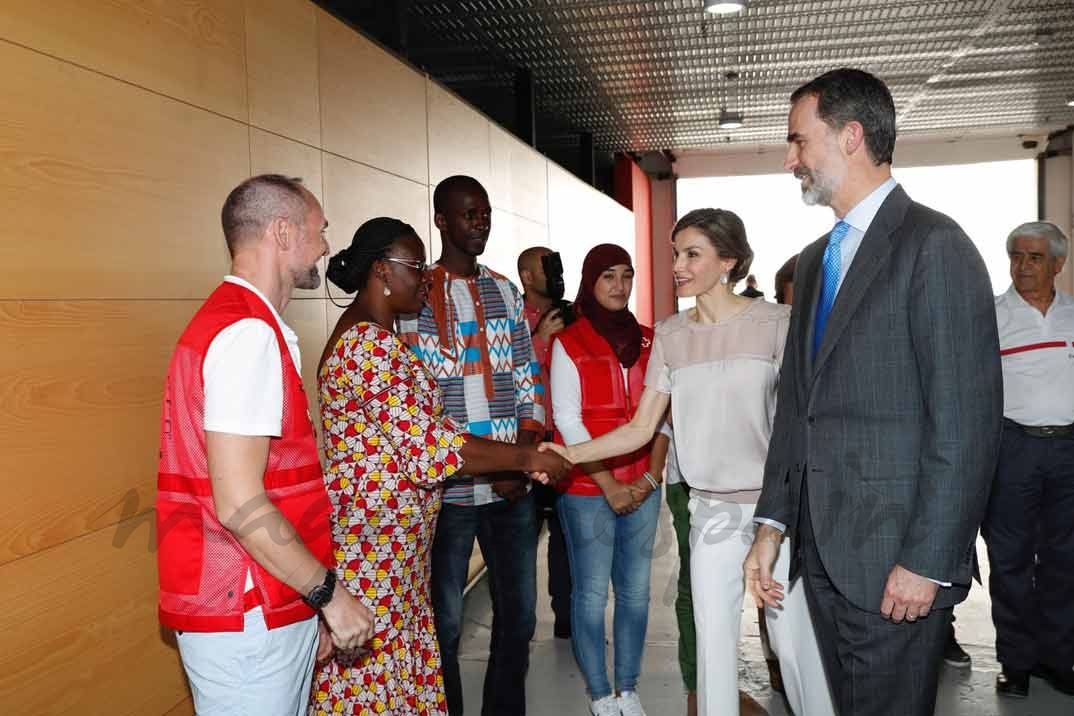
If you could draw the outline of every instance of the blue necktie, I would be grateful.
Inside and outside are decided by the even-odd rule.
[[[821,292],[817,307],[814,325],[813,346],[813,358],[815,359],[821,345],[827,321],[831,312],[839,286],[841,267],[841,243],[850,229],[850,225],[843,221],[839,221],[831,231],[822,261],[822,281]]]

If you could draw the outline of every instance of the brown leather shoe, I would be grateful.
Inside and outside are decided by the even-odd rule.
[[[739,710],[740,716],[769,716],[767,711],[751,696],[745,692],[739,689]]]

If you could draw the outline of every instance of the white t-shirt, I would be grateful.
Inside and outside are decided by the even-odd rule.
[[[221,331],[210,344],[203,363],[203,376],[205,400],[204,427],[205,431],[222,432],[247,436],[280,436],[282,424],[283,386],[281,360],[275,332],[269,324],[255,317],[240,320]],[[301,372],[301,360],[297,336],[283,321],[275,309],[258,289],[240,277],[228,276],[223,280],[250,289],[268,306],[284,338],[297,371]]]
[[[209,345],[202,367],[205,404],[203,430],[249,436],[264,436],[279,437],[282,433],[283,383],[281,360],[276,334],[270,325],[259,319],[249,318],[240,320],[221,331]],[[274,307],[258,289],[243,279],[228,275],[223,281],[249,289],[267,305],[283,335],[296,370],[301,373],[301,361],[297,335],[285,324]],[[247,573],[244,591],[250,591],[254,586],[251,575]]]

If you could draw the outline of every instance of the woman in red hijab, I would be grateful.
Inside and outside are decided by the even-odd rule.
[[[599,716],[645,716],[636,692],[648,619],[650,562],[660,504],[659,484],[667,442],[661,441],[662,450],[652,451],[652,443],[632,453],[609,460],[579,465],[559,487],[565,491],[556,504],[566,539],[572,579],[571,609],[573,649],[587,686],[592,714]],[[554,421],[563,442],[568,445],[588,441],[629,422],[642,394],[653,334],[650,328],[641,326],[628,308],[634,274],[630,255],[618,245],[604,244],[594,247],[584,260],[581,285],[574,305],[580,318],[556,336],[552,349],[550,378]],[[614,691],[608,677],[605,655],[605,615],[610,581],[614,587]]]

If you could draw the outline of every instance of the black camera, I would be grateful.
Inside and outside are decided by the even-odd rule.
[[[559,314],[565,326],[571,325],[577,318],[574,311],[573,304],[563,298],[565,291],[562,260],[559,252],[549,252],[541,257],[542,266],[546,281],[546,295],[554,301],[554,308],[559,309]]]

